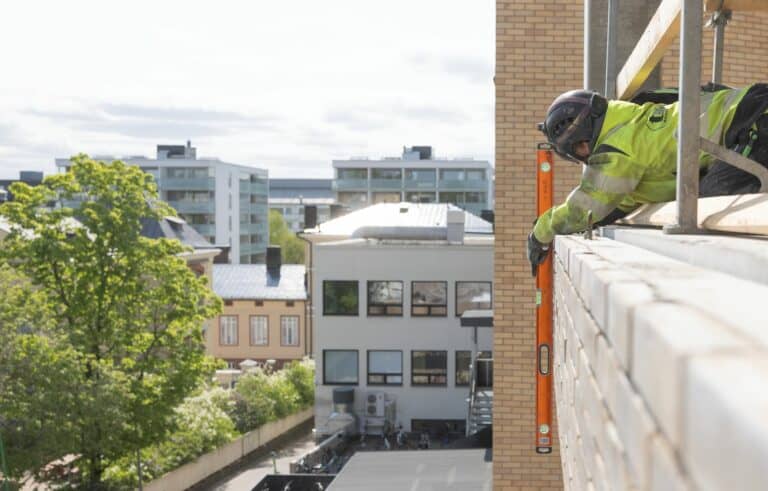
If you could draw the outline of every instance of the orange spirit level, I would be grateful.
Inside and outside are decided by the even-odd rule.
[[[548,454],[552,452],[552,437],[551,433],[552,423],[552,385],[551,362],[552,330],[553,308],[552,303],[553,293],[552,286],[553,280],[552,253],[550,253],[544,262],[538,266],[538,270],[536,278],[536,348],[537,356],[536,379],[536,427],[535,444],[536,452],[542,454]],[[541,142],[537,147],[537,217],[541,215],[553,206],[553,154],[551,145]]]

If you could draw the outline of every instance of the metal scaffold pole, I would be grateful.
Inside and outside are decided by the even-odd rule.
[[[680,88],[680,108],[677,135],[677,223],[664,228],[664,232],[681,234],[697,232],[698,226],[698,216],[700,125],[699,117],[700,107],[700,85],[703,7],[701,0],[683,0],[681,23],[679,76]]]

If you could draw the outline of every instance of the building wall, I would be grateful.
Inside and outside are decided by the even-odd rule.
[[[493,276],[492,240],[483,245],[472,246],[394,245],[339,245],[314,245],[312,285],[313,297],[316,373],[315,426],[323,426],[331,412],[333,385],[323,385],[323,349],[358,349],[358,383],[355,387],[355,412],[363,415],[365,395],[368,390],[383,391],[396,396],[397,420],[407,432],[411,429],[411,419],[447,419],[466,420],[469,386],[455,386],[455,350],[472,350],[471,329],[460,327],[459,319],[455,315],[455,281],[491,281]],[[404,315],[400,317],[375,317],[367,315],[367,280],[403,280]],[[411,317],[411,281],[448,281],[448,315],[444,317]],[[403,386],[367,386],[367,350],[403,350]],[[411,350],[447,350],[447,386],[411,386]],[[323,280],[358,280],[359,316],[323,316]],[[479,329],[479,350],[490,350],[493,344],[492,329]]]
[[[768,458],[768,424],[765,419],[765,381],[768,376],[768,339],[764,330],[768,317],[760,302],[768,293],[768,286],[677,261],[621,242],[604,239],[588,241],[576,236],[556,239],[554,371],[565,489],[765,489],[764,464]],[[723,257],[729,257],[727,239],[721,241]],[[736,247],[744,239],[731,239]]]
[[[238,315],[238,344],[234,346],[220,345],[220,316],[214,321],[212,328],[207,330],[206,339],[208,351],[214,357],[237,362],[247,359],[252,359],[256,361],[264,361],[268,359],[285,360],[300,359],[309,353],[307,346],[307,340],[309,336],[308,327],[305,321],[305,302],[297,299],[291,307],[287,306],[285,301],[264,301],[262,306],[256,306],[254,300],[234,300],[231,305],[224,305],[222,315]],[[252,315],[268,315],[268,325],[269,337],[267,346],[250,346],[250,319]],[[299,316],[299,346],[281,346],[281,315],[292,315]]]

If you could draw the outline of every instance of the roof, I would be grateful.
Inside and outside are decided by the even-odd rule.
[[[476,491],[491,490],[493,481],[491,461],[488,457],[489,449],[470,449],[464,450],[392,451],[359,452],[352,456],[327,489],[331,491],[356,491],[364,489],[370,491],[385,491],[447,489],[459,491]]]
[[[338,237],[373,237],[378,231],[382,238],[423,238],[435,240],[446,237],[448,210],[458,211],[464,214],[464,234],[476,234],[489,235],[493,234],[493,224],[482,219],[451,204],[404,203],[380,203],[357,210],[340,217],[324,222],[314,229],[309,229],[304,232],[309,235],[315,234]]]
[[[222,264],[213,264],[213,288],[216,294],[225,299],[294,300],[306,300],[307,296],[305,285],[305,265],[281,265],[279,279],[268,275],[265,264],[240,265]]]
[[[191,247],[195,249],[212,249],[216,247],[207,240],[185,221],[177,217],[170,216],[159,220],[146,219],[142,220],[142,228],[141,235],[150,238],[160,238],[177,239],[183,244]]]

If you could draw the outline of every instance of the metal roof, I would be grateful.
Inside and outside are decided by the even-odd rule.
[[[488,457],[489,449],[461,450],[390,451],[358,452],[348,461],[327,489],[331,491],[372,491],[433,490],[478,491],[491,490],[493,482],[492,469],[492,462]]]
[[[213,264],[213,288],[216,294],[225,299],[294,300],[306,300],[307,296],[305,285],[305,265],[281,265],[281,273],[279,277],[268,275],[266,265],[262,264],[245,265]]]
[[[315,229],[308,229],[304,233],[344,237],[360,236],[360,231],[365,230],[368,237],[377,230],[385,237],[391,236],[394,229],[407,237],[405,232],[411,231],[421,236],[437,239],[446,232],[448,209],[464,212],[464,234],[479,234],[488,235],[493,234],[493,224],[482,219],[451,204],[403,203],[380,203],[351,212],[341,217],[324,222]]]
[[[141,235],[150,238],[160,238],[177,239],[184,245],[193,247],[195,249],[212,249],[217,247],[206,239],[184,220],[177,217],[169,216],[160,220],[148,219],[142,219],[142,226]]]

